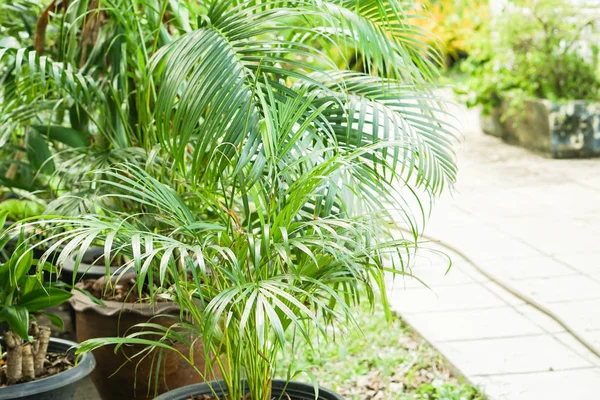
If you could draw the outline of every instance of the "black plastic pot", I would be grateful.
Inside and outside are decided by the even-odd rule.
[[[297,382],[289,382],[282,380],[274,380],[272,386],[272,398],[276,400],[282,399],[289,400],[345,400],[342,396],[324,388],[319,388],[318,397],[315,398],[315,391],[313,385]],[[217,381],[210,384],[203,383],[186,386],[169,392],[155,398],[154,400],[188,400],[190,396],[211,395],[222,396],[226,394],[226,389],[222,381]],[[282,395],[284,391],[284,389],[286,394]]]
[[[95,359],[91,353],[88,353],[83,356],[78,364],[70,369],[55,375],[29,382],[8,386],[0,389],[0,400],[11,400],[15,399],[26,400],[76,400],[75,393],[77,385],[87,376],[91,373],[95,366]],[[74,346],[78,343],[60,339],[51,338],[48,350],[49,352],[62,353],[69,351],[74,351]],[[4,344],[1,338],[0,343]]]
[[[82,279],[98,279],[106,275],[106,267],[103,260],[96,262],[95,261],[104,257],[104,249],[100,247],[91,247],[85,253],[78,267],[75,282],[78,282]],[[66,283],[71,284],[73,281],[74,270],[77,253],[74,253],[62,263],[60,275],[60,280]],[[120,266],[110,267],[110,274],[111,276],[116,273],[121,273],[124,269]]]

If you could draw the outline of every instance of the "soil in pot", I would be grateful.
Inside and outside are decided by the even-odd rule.
[[[103,300],[105,307],[101,306],[79,291],[73,291],[73,297],[70,301],[76,313],[76,335],[79,342],[92,338],[124,336],[133,332],[131,328],[137,324],[149,322],[167,327],[178,321],[180,310],[177,304],[165,301],[152,304],[138,301],[147,297],[147,293],[138,293],[131,289],[136,287],[133,275],[125,275],[116,282],[116,278],[109,279],[105,277],[98,280],[86,280],[76,285]],[[159,394],[193,383],[202,381],[196,370],[178,355],[172,352],[163,353],[159,378],[155,379],[156,361],[151,355],[142,360],[138,357],[131,359],[134,355],[144,348],[140,346],[122,346],[115,355],[114,346],[105,346],[94,351],[98,366],[91,377],[103,400],[138,400],[154,398],[155,392]],[[205,371],[204,352],[201,342],[197,341],[194,347],[194,358],[198,370]],[[175,347],[184,354],[189,354],[190,348],[184,344],[176,344]],[[115,290],[106,292],[104,289],[109,282]]]
[[[11,400],[15,399],[26,400],[75,400],[75,393],[77,386],[93,369],[95,365],[94,357],[90,354],[84,355],[76,365],[75,361],[74,350],[77,344],[73,342],[60,339],[50,338],[44,371],[45,372],[32,381],[0,386],[0,400]],[[0,337],[0,345],[5,346],[4,340]]]

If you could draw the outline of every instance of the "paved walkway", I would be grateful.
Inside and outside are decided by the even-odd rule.
[[[425,230],[426,234],[458,249],[482,268],[543,305],[600,350],[600,160],[551,160],[480,133],[477,113],[457,108],[456,113],[466,126],[464,142],[459,151],[459,177],[455,193],[446,195],[435,205],[431,219]],[[583,400],[600,398],[600,359],[578,342],[558,324],[489,280],[458,255],[443,249],[454,261],[451,270],[444,276],[448,262],[431,252],[421,251],[412,271],[432,288],[425,288],[413,279],[396,279],[391,294],[392,306],[411,325],[446,356],[455,367],[476,384],[493,400]]]

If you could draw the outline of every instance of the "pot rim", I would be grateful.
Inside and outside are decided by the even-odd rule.
[[[90,374],[97,364],[93,354],[88,352],[84,354],[76,365],[72,368],[63,372],[36,380],[0,388],[0,400],[8,400],[31,396],[49,392],[65,387],[80,381]],[[66,351],[77,347],[78,343],[58,338],[50,338],[50,344],[57,344]]]
[[[154,400],[179,400],[188,399],[190,395],[213,394],[212,386],[217,391],[218,396],[223,392],[224,384],[222,380],[206,383],[202,383],[185,386],[165,393],[155,398]],[[314,396],[310,399],[314,399],[315,393],[313,385],[301,382],[275,379],[272,382],[272,387],[280,389],[285,388],[291,392],[287,394],[291,400],[305,399],[308,396]],[[342,396],[330,390],[319,386],[318,400],[345,400]],[[293,394],[299,395],[304,397],[296,398]]]

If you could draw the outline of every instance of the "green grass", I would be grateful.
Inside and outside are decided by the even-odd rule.
[[[289,357],[293,355],[296,368],[306,370],[324,387],[330,388],[339,393],[349,400],[403,400],[407,399],[448,400],[481,400],[485,397],[475,388],[455,377],[451,374],[447,365],[438,352],[425,342],[417,338],[406,329],[400,319],[395,318],[390,322],[386,321],[383,310],[379,308],[372,314],[363,307],[358,313],[357,321],[362,331],[355,329],[344,332],[339,332],[335,342],[325,343],[315,341],[314,346],[319,349],[317,354],[313,354],[307,346],[289,350],[284,353]],[[291,360],[289,358],[281,360],[280,371],[285,371]],[[296,379],[302,380],[302,375]]]

